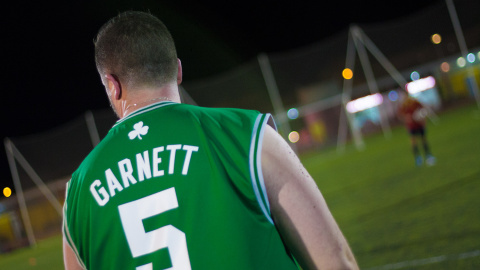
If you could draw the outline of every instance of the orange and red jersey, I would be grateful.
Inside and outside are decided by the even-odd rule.
[[[423,128],[425,124],[424,120],[419,121],[414,119],[413,114],[418,110],[422,108],[423,108],[423,106],[420,102],[415,99],[411,97],[407,97],[399,107],[398,109],[398,113],[400,117],[404,122],[408,129],[412,130],[413,129]]]

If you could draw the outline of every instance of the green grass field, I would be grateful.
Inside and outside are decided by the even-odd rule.
[[[438,159],[435,167],[415,167],[411,153],[408,137],[403,127],[394,127],[391,139],[385,139],[381,133],[365,138],[366,148],[359,152],[349,145],[344,154],[340,155],[333,149],[300,156],[303,162],[317,182],[332,212],[349,242],[362,269],[480,269],[480,112],[476,106],[471,105],[440,114],[438,125],[428,124],[428,135],[432,151]],[[63,269],[61,247],[61,237],[57,236],[38,243],[37,247],[18,250],[8,254],[0,255],[0,269],[46,269],[50,270]]]
[[[323,153],[303,157],[304,164],[317,181],[332,211],[351,246],[362,269],[454,269],[480,269],[480,256],[480,184],[480,113],[476,106],[469,106],[441,114],[437,125],[428,124],[428,136],[433,154],[437,157],[436,167],[415,167],[409,144],[409,139],[404,127],[394,127],[392,139],[385,139],[382,133],[365,139],[366,149],[360,152],[350,148],[345,155],[338,155],[335,150]]]

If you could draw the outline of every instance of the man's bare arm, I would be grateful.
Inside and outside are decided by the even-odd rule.
[[[63,243],[63,252],[65,269],[68,270],[84,270],[84,268],[80,266],[80,265],[73,250],[72,249],[68,244],[64,236]]]
[[[294,152],[282,137],[268,125],[264,135],[262,151],[262,169],[273,218],[278,229],[287,245],[303,269],[358,269],[353,253],[329,210],[325,201],[316,184],[304,167]]]

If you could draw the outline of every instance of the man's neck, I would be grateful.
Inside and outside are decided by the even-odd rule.
[[[137,89],[126,91],[129,95],[126,95],[124,100],[121,101],[117,107],[117,111],[120,113],[120,118],[122,118],[141,108],[158,102],[167,101],[181,103],[180,96],[178,91],[178,87],[175,83],[175,85],[168,85],[161,88],[155,89]]]

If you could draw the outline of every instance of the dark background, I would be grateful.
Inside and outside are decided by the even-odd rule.
[[[373,23],[393,20],[420,12],[425,8],[440,2],[432,0],[416,1],[405,0],[377,1],[242,1],[235,2],[223,1],[155,1],[151,0],[129,1],[105,1],[79,0],[75,1],[21,1],[5,4],[1,18],[1,46],[2,58],[1,79],[2,103],[1,110],[2,120],[1,137],[21,137],[49,130],[65,123],[89,110],[107,108],[109,104],[95,68],[93,53],[93,41],[100,26],[119,12],[127,10],[149,11],[164,21],[174,37],[183,66],[185,82],[192,81],[214,75],[239,65],[263,52],[268,53],[287,51],[319,41],[347,28],[351,23]],[[3,146],[0,156],[0,189],[13,186]]]

